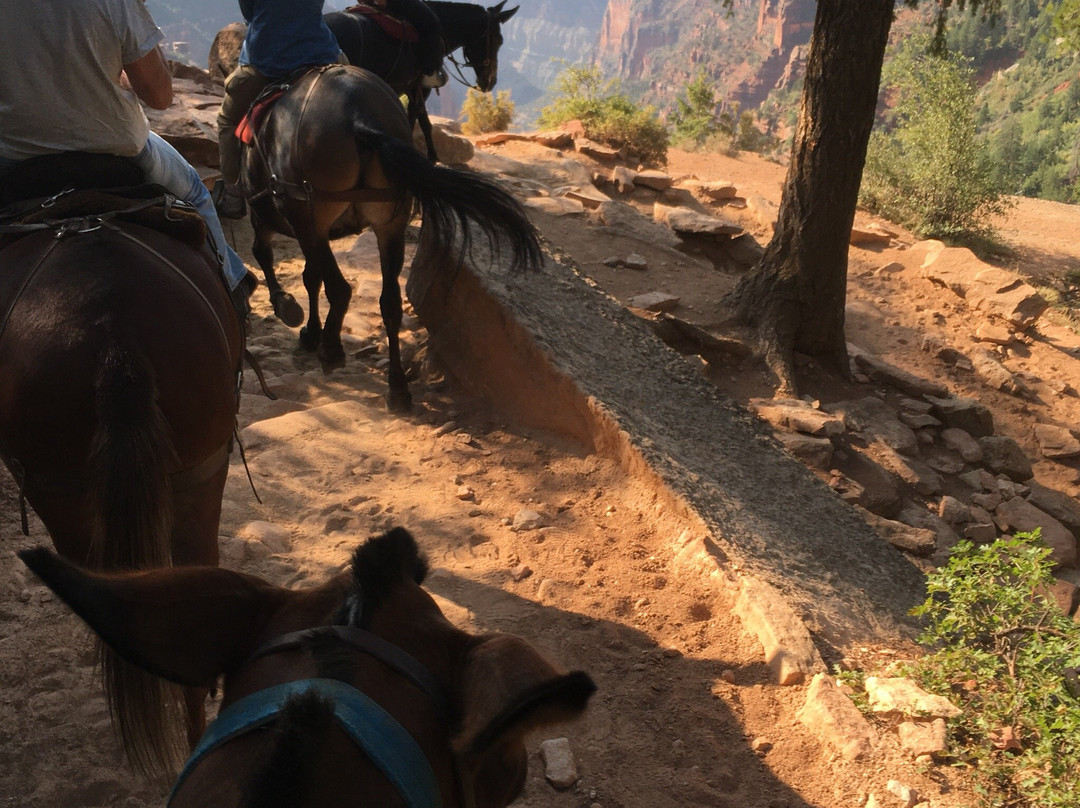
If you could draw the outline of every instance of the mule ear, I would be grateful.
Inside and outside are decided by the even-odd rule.
[[[521,793],[527,773],[527,755],[523,742],[525,733],[542,726],[577,717],[597,687],[583,671],[565,674],[554,667],[524,640],[511,635],[493,634],[485,637],[470,651],[462,678],[462,728],[452,744],[465,776],[463,785],[477,805],[506,806]]]
[[[289,593],[255,577],[213,567],[176,567],[133,572],[101,573],[86,571],[43,547],[18,553],[25,564],[111,647],[127,661],[156,675],[182,685],[212,687],[218,675],[240,664],[249,655],[267,620]]]
[[[505,23],[516,14],[520,7],[518,6],[506,11],[500,11],[498,18],[500,24]],[[504,4],[505,6],[505,0],[499,4],[498,8],[501,9]]]
[[[508,0],[503,0],[494,6],[493,6],[488,9],[489,13],[497,14],[501,12],[505,5]]]
[[[463,726],[454,743],[457,752],[470,757],[483,754],[493,747],[520,740],[529,731],[545,725],[576,718],[584,709],[596,686],[588,675],[582,672],[564,673],[553,666],[522,638],[506,634],[487,635],[470,651],[462,680]]]

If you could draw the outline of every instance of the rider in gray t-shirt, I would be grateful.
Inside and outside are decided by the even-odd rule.
[[[77,151],[132,157],[148,182],[155,182],[196,207],[206,222],[230,289],[236,288],[249,273],[240,258],[229,248],[210,197],[198,174],[170,144],[151,132],[139,101],[161,110],[172,103],[172,77],[158,47],[163,35],[140,0],[0,0],[0,145],[0,184],[6,171],[18,161],[53,153]],[[244,285],[253,289],[253,275]]]

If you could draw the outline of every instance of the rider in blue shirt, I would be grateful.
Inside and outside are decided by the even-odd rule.
[[[240,9],[248,26],[237,67],[225,81],[225,95],[217,118],[220,165],[223,181],[215,187],[215,200],[220,215],[237,219],[245,214],[244,197],[239,188],[240,162],[240,143],[234,131],[253,102],[268,84],[285,78],[303,68],[345,61],[337,42],[322,17],[323,0],[240,0]]]
[[[253,102],[268,84],[286,78],[302,68],[347,61],[322,15],[323,0],[239,0],[240,9],[248,26],[236,69],[225,80],[225,94],[217,120],[222,181],[215,187],[214,198],[220,216],[238,218],[245,214],[244,197],[239,187],[240,165],[240,143],[234,131]],[[421,36],[422,67],[431,80],[424,82],[430,86],[440,86],[447,80],[441,70],[443,52],[439,20],[422,0],[373,0],[413,23]]]

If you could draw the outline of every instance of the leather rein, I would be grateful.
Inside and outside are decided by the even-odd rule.
[[[307,678],[265,688],[238,700],[222,711],[204,734],[179,775],[166,804],[167,808],[191,773],[203,759],[228,741],[272,723],[292,697],[308,694],[320,696],[332,706],[335,722],[396,788],[408,808],[442,808],[440,790],[431,765],[415,740],[386,710],[357,688],[336,679]],[[451,721],[451,705],[445,690],[425,666],[405,651],[369,631],[346,625],[330,625],[288,633],[269,640],[249,656],[238,670],[268,655],[297,649],[323,638],[337,640],[380,661],[422,691],[432,702],[445,721]],[[474,808],[475,801],[470,784],[460,776],[461,766],[456,753],[453,758],[455,786],[461,808]]]
[[[477,65],[473,63],[464,57],[464,44],[462,47],[463,61],[459,62],[454,56],[452,51],[448,48],[445,58],[454,66],[454,77],[460,84],[471,89],[479,90],[477,85],[468,81],[463,72],[463,67],[470,67],[477,75],[480,69],[485,69],[489,67],[493,60],[491,43],[498,23],[495,18],[488,11],[486,23],[485,32],[475,40],[483,39],[486,45],[484,59]]]

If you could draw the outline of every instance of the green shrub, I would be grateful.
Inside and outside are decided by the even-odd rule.
[[[718,116],[716,112],[717,102],[715,91],[702,70],[686,87],[686,99],[680,98],[676,99],[676,106],[669,116],[675,141],[680,147],[690,149],[699,148],[712,138],[721,134],[729,136],[734,133],[730,115],[724,113]]]
[[[929,690],[948,697],[961,706],[964,714],[951,721],[951,738],[959,759],[972,765],[983,806],[1080,807],[1080,657],[1080,628],[1045,594],[1052,581],[1050,551],[1035,532],[977,547],[966,540],[956,546],[946,566],[927,577],[928,598],[914,613],[928,620],[920,641],[935,650],[907,671]]]
[[[591,139],[618,149],[624,148],[638,155],[647,164],[659,166],[666,164],[669,135],[667,130],[658,118],[654,106],[641,107],[620,91],[616,82],[604,80],[599,68],[583,65],[571,65],[564,69],[557,79],[555,85],[556,99],[540,111],[539,122],[541,126],[554,128],[570,120],[580,120],[587,136]]]
[[[860,197],[861,204],[908,228],[921,237],[954,237],[988,232],[988,218],[1004,211],[1007,206],[1000,185],[992,180],[988,145],[976,135],[975,91],[970,66],[958,55],[933,56],[926,52],[926,41],[915,38],[905,44],[892,62],[884,83],[897,100],[890,117],[891,128],[874,132],[869,143]]]
[[[462,130],[465,134],[474,135],[508,130],[513,118],[514,104],[510,99],[510,92],[506,90],[500,91],[495,95],[470,88],[462,107],[462,113],[466,118],[462,125]]]

